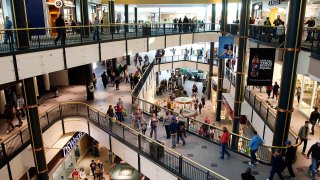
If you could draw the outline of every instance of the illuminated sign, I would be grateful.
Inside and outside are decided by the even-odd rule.
[[[77,143],[85,133],[83,132],[77,132],[65,145],[62,149],[63,157],[65,157],[72,149],[72,148],[76,147]]]
[[[64,5],[63,4],[62,0],[55,0],[54,4],[56,8],[60,8]]]
[[[280,0],[269,0],[268,4],[269,6],[278,5],[280,4]]]

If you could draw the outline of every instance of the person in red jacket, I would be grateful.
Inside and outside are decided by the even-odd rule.
[[[220,159],[224,159],[224,154],[227,154],[228,156],[229,159],[231,156],[231,155],[226,149],[228,145],[229,139],[230,134],[229,133],[227,128],[225,127],[223,127],[223,133],[221,137],[221,155]]]

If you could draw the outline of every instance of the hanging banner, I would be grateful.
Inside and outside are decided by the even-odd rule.
[[[221,58],[233,58],[233,49],[234,41],[234,37],[226,36],[220,36],[219,39],[219,43],[218,56],[219,60]]]
[[[274,48],[250,48],[249,64],[248,71],[247,85],[250,86],[268,86],[272,85],[273,73],[275,58],[276,49]]]

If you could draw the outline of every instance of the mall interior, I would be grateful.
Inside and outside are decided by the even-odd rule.
[[[0,180],[56,180],[79,179],[145,180],[150,179],[230,180],[273,179],[320,179],[320,116],[317,110],[320,104],[320,0],[160,0],[0,0]]]

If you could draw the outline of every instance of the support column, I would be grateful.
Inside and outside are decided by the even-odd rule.
[[[216,15],[215,17],[216,13],[216,4],[212,4],[211,20],[211,30],[215,30],[215,26],[216,28],[215,24],[216,20]]]
[[[38,97],[39,95],[38,87],[37,82],[37,78],[35,77],[33,77],[34,88],[35,92],[35,96]]]
[[[111,25],[115,24],[115,2],[114,0],[110,0],[108,1],[108,5],[109,11],[108,11],[109,13],[109,21]],[[115,32],[115,27],[113,26],[112,25],[110,29],[112,34],[113,33]]]
[[[288,136],[293,108],[294,95],[295,91],[296,79],[297,74],[296,74],[298,58],[299,53],[301,46],[302,35],[303,27],[306,5],[306,0],[295,1],[291,0],[289,6],[289,12],[287,26],[287,30],[290,29],[286,34],[286,39],[284,49],[285,49],[284,56],[283,67],[282,72],[280,90],[280,95],[278,103],[277,114],[276,119],[275,130],[273,138],[273,145],[278,146],[283,146],[285,141]]]
[[[129,32],[129,29],[127,24],[129,23],[129,5],[127,4],[124,5],[125,11],[124,9],[125,22],[126,26],[125,24],[125,31],[126,33]]]
[[[223,59],[219,59],[218,66],[218,78],[216,102],[217,103],[216,114],[216,121],[220,122],[221,120],[222,99],[223,81],[224,59],[223,61]],[[222,36],[225,36],[225,31],[227,20],[226,22],[227,16],[227,12],[228,0],[223,0],[222,3],[222,8],[220,30],[222,34]],[[212,50],[213,52],[211,53],[214,53],[214,49]],[[211,54],[210,55],[211,57]]]
[[[222,101],[223,86],[224,72],[224,61],[225,63],[224,59],[220,59],[218,63],[218,77],[217,92],[216,101],[217,99],[216,117],[216,121],[220,122],[221,121],[221,117]]]
[[[50,83],[49,74],[45,74],[42,76],[44,84],[44,89],[47,91],[51,90],[50,89]]]
[[[25,0],[11,0],[12,15],[14,16],[12,17],[13,23],[13,27],[17,29],[23,28],[27,28],[28,26],[26,14],[26,9]],[[21,30],[19,31],[15,31],[11,38],[12,38],[10,41],[11,43],[14,37],[18,49],[28,49],[29,47],[29,38],[28,31],[26,30]]]
[[[82,0],[80,1],[81,13],[80,11],[81,15],[81,20],[82,26],[87,26],[91,25],[89,23],[89,19],[88,4],[88,0]],[[90,28],[81,28],[82,36],[82,37],[87,38],[89,37],[90,33]]]
[[[134,10],[134,15],[135,19],[134,17],[135,21],[134,19],[135,27],[135,31],[137,34],[138,30],[138,26],[137,25],[138,21],[138,17],[137,12],[138,14],[137,7],[135,7]]]
[[[250,4],[250,0],[242,0],[242,5],[240,17],[240,23],[239,42],[238,59],[236,75],[235,93],[234,108],[233,130],[232,132],[236,134],[239,134],[239,130],[241,115],[241,107],[244,97],[244,88],[245,74],[244,72],[246,61],[245,57],[246,53],[246,46],[248,34],[249,18]],[[240,139],[234,138],[232,140],[232,147],[237,150],[238,140]]]
[[[228,0],[222,0],[222,12],[221,19],[220,30],[223,36],[225,35],[227,26],[227,19],[228,13],[227,15],[228,9]]]
[[[23,79],[24,95],[26,106],[27,118],[32,148],[33,148],[33,152],[37,173],[37,179],[45,180],[49,180],[48,173],[47,164],[46,162],[44,149],[42,137],[42,132],[40,124],[40,121],[38,113],[38,108],[36,95],[35,93],[36,89],[34,85],[34,78],[32,77],[24,80]]]
[[[4,90],[0,90],[0,114],[3,114],[4,112],[5,107],[6,103],[6,99]]]
[[[214,42],[211,42],[210,45],[210,51],[209,55],[210,55],[208,62],[209,62],[209,69],[208,76],[207,91],[207,97],[209,101],[211,99],[212,83],[213,69],[213,65],[214,49]]]
[[[86,78],[85,82],[86,84],[87,100],[94,100],[94,86],[92,82],[92,72],[93,74],[92,68],[92,64],[88,64],[84,66],[86,66]]]

